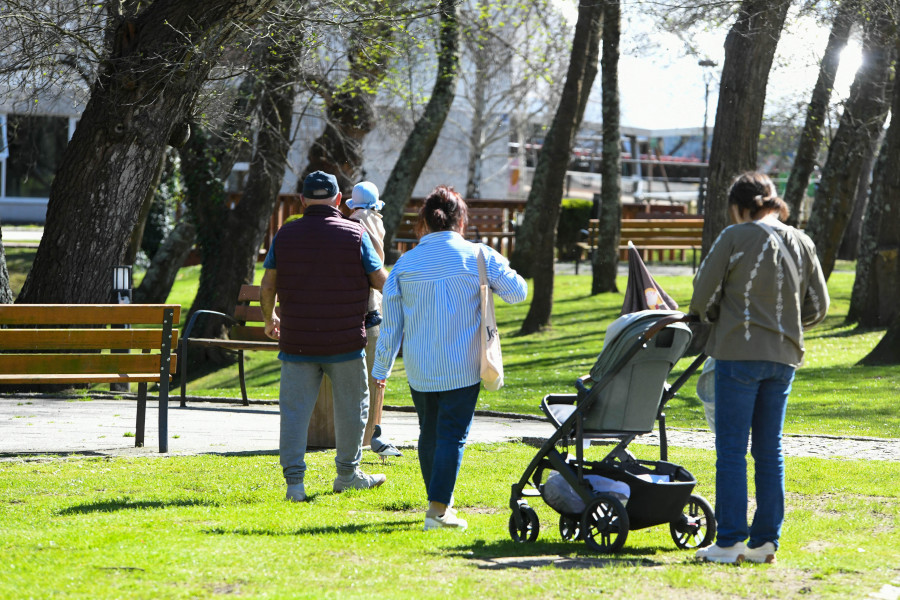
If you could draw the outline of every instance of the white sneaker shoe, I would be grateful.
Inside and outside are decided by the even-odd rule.
[[[304,502],[307,497],[305,493],[304,485],[302,482],[297,484],[288,484],[285,500],[296,502]]]
[[[776,549],[774,543],[770,542],[767,542],[756,548],[747,548],[745,559],[751,562],[757,563],[774,564],[776,561]]]
[[[456,529],[461,531],[467,529],[467,520],[458,517],[455,511],[448,510],[444,515],[431,517],[426,515],[424,526],[425,531],[436,529]]]
[[[742,542],[738,542],[732,546],[723,548],[717,544],[704,548],[699,549],[694,556],[698,559],[718,563],[738,564],[745,559],[747,552],[746,545]]]

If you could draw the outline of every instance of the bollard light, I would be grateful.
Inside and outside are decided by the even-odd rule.
[[[133,283],[132,276],[132,266],[128,265],[113,266],[113,291],[117,301],[120,304],[131,304]]]

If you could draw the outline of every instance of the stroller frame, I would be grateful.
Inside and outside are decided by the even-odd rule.
[[[654,421],[659,423],[660,461],[637,460],[627,447],[638,436],[652,431],[652,423],[647,431],[586,430],[585,418],[600,399],[601,393],[626,366],[662,332],[674,324],[694,322],[695,318],[679,313],[666,312],[642,331],[598,381],[587,387],[588,375],[575,381],[577,394],[546,395],[540,406],[557,429],[544,443],[519,480],[513,485],[509,505],[512,512],[509,521],[510,537],[517,542],[533,542],[538,538],[539,526],[537,514],[527,503],[527,497],[543,497],[544,474],[554,470],[561,475],[586,506],[581,513],[560,512],[559,529],[564,540],[584,540],[590,549],[604,553],[618,552],[623,546],[629,531],[669,522],[671,536],[679,548],[692,548],[710,545],[715,538],[716,526],[713,510],[705,499],[692,493],[696,480],[685,468],[669,462],[665,424],[665,405],[700,367],[707,356],[701,353],[672,385],[665,383]],[[625,505],[613,494],[593,490],[585,475],[599,475],[629,484],[632,494]],[[600,461],[586,461],[584,457],[585,440],[604,439],[619,440],[611,451]],[[668,482],[647,481],[648,476],[667,476]],[[568,455],[568,446],[574,440],[575,456]],[[565,455],[557,448],[565,445]]]

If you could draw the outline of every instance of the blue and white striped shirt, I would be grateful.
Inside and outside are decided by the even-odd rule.
[[[448,391],[474,385],[480,381],[480,284],[476,245],[463,239],[458,232],[442,231],[424,235],[416,247],[402,255],[392,269],[383,290],[383,319],[372,374],[374,379],[387,379],[402,342],[405,368],[410,386],[420,392]],[[527,283],[509,265],[504,256],[484,245],[487,276],[491,289],[508,303],[520,302],[527,297]]]

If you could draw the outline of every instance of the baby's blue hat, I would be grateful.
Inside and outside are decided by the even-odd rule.
[[[355,185],[352,191],[352,196],[346,203],[349,208],[354,209],[368,208],[380,211],[384,207],[384,202],[379,199],[379,193],[377,188],[372,182],[364,181]]]

